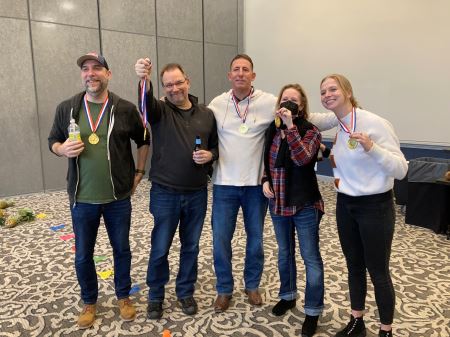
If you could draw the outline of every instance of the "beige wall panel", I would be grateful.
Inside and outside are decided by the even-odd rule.
[[[232,46],[220,45],[205,43],[205,102],[208,103],[216,96],[230,89],[230,83],[227,77],[227,74],[229,70],[229,64],[231,60],[237,53],[237,46]]]
[[[0,0],[0,16],[12,17],[17,18],[23,18],[27,19],[28,18],[28,14],[27,1],[25,0]]]
[[[53,122],[56,106],[62,101],[83,90],[80,75],[80,70],[76,63],[78,57],[88,52],[99,50],[98,30],[46,23],[40,23],[32,22],[32,32],[35,63],[35,70],[39,115],[44,175],[45,189],[60,189],[65,187],[66,183],[67,160],[56,156],[48,151],[47,140]]]
[[[110,89],[122,97],[136,104],[138,103],[137,98],[138,78],[135,73],[134,66],[138,58],[149,57],[157,65],[156,41],[156,37],[150,36],[108,31],[102,31],[102,43],[104,55],[107,60],[113,75],[110,85]],[[152,81],[157,81],[157,75],[155,71],[152,75]]]
[[[115,30],[120,31],[137,33],[151,35],[156,35],[155,14],[155,0],[100,0],[100,15],[101,29]]]
[[[181,40],[164,38],[158,38],[158,72],[166,63],[180,63],[188,75],[191,81],[191,86],[190,93],[198,97],[200,102],[204,103],[203,62],[203,44],[199,42]]]
[[[156,0],[157,20],[157,35],[166,37],[196,41],[203,41],[202,13],[202,0]]]
[[[29,0],[30,6],[30,14],[31,20],[43,21],[57,23],[80,26],[85,27],[98,28],[98,14],[97,1],[89,0]]]
[[[4,46],[0,55],[0,133],[1,137],[0,156],[0,196],[21,194],[43,190],[38,122],[37,117],[31,53],[30,43],[29,26],[27,21],[7,18],[0,18],[0,45]],[[14,40],[14,46],[10,42]]]
[[[205,37],[205,42],[209,42],[218,44],[237,45],[238,41],[237,31],[238,27],[238,19],[237,15],[238,11],[238,7],[237,0],[204,0],[204,11],[205,29],[204,33]]]

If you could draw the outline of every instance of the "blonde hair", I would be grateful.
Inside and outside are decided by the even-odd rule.
[[[361,108],[361,107],[354,96],[352,87],[350,81],[344,76],[340,74],[330,74],[322,79],[320,86],[322,86],[323,82],[328,79],[334,79],[340,88],[343,92],[345,97],[351,96],[348,98],[352,106],[353,107],[357,108]]]
[[[309,115],[309,109],[308,100],[305,92],[301,85],[300,85],[296,83],[292,84],[288,84],[282,87],[278,96],[277,102],[276,105],[277,109],[279,108],[281,99],[284,91],[291,88],[297,91],[300,95],[299,116],[301,116],[305,119],[307,119]]]

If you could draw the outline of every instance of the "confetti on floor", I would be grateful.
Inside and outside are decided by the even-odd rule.
[[[63,224],[59,224],[61,225],[58,225],[50,227],[51,230],[56,231],[57,231],[64,228],[66,226]]]
[[[69,234],[60,236],[60,239],[64,241],[65,241],[75,238],[75,234],[73,233]]]
[[[93,257],[94,263],[97,263],[107,260],[107,257],[105,256],[95,256]]]
[[[97,273],[100,277],[102,280],[106,280],[107,279],[113,275],[113,271],[111,270],[105,270],[107,271],[97,272]]]

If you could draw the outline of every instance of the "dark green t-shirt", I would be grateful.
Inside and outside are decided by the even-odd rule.
[[[78,160],[80,171],[80,181],[78,186],[77,197],[77,202],[94,203],[107,203],[115,200],[114,197],[107,152],[107,110],[105,113],[95,133],[100,138],[97,144],[90,144],[88,138],[92,133],[83,103],[80,111],[79,123],[81,138],[85,147]],[[103,104],[88,102],[93,123],[96,122]]]

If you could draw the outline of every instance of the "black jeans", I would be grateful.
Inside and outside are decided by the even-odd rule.
[[[366,278],[366,268],[374,285],[375,297],[379,312],[381,324],[392,325],[395,305],[395,293],[389,271],[389,264],[395,221],[395,215],[392,190],[384,193],[366,196],[354,197],[339,193],[337,197],[336,213],[337,227],[341,245],[347,264],[351,306],[353,310],[364,310],[367,289]]]

